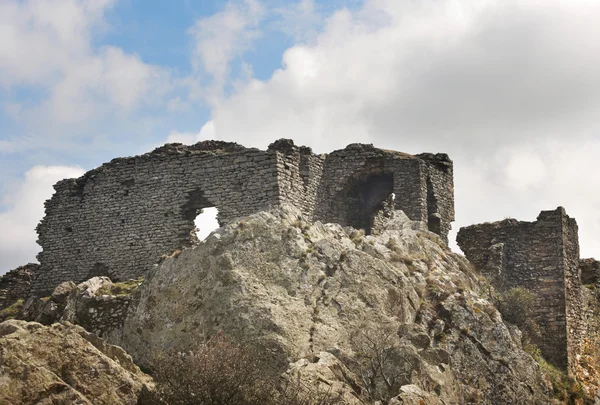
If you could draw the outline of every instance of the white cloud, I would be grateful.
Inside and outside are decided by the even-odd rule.
[[[186,132],[171,131],[167,138],[166,143],[180,143],[190,145],[198,142],[204,140],[208,140],[217,139],[214,127],[213,121],[208,121],[201,129],[198,133]]]
[[[291,37],[298,42],[311,42],[316,39],[319,30],[322,26],[324,22],[324,16],[318,10],[314,0],[300,0],[296,3],[282,7],[276,8],[275,12],[279,17],[278,21],[273,25],[280,31]]]
[[[258,0],[245,0],[237,1],[229,0],[223,10],[209,17],[199,19],[188,32],[193,37],[194,45],[192,63],[201,80],[211,79],[211,84],[203,89],[203,96],[213,104],[221,98],[226,81],[231,73],[231,62],[252,47],[253,43],[260,35],[259,24],[265,13],[263,6]]]
[[[585,255],[600,248],[599,233],[586,230],[598,226],[600,215],[596,210],[600,189],[590,174],[594,168],[574,165],[595,161],[580,145],[598,137],[600,102],[600,2],[514,0],[448,1],[368,0],[357,13],[343,8],[327,19],[321,32],[312,43],[292,46],[283,55],[283,66],[266,81],[252,79],[235,94],[215,104],[212,115],[217,138],[263,148],[277,138],[287,137],[323,153],[356,142],[374,143],[378,146],[410,152],[435,151],[448,152],[455,161],[457,220],[455,227],[512,216],[533,221],[539,211],[562,205],[579,221]]]
[[[142,62],[138,56],[125,53],[122,49],[110,46],[95,49],[92,44],[93,36],[107,28],[103,15],[114,4],[115,0],[57,0],[50,2],[42,0],[8,1],[0,2],[0,86],[9,89],[16,86],[28,87],[40,95],[40,100],[31,105],[24,106],[15,101],[9,105],[12,116],[30,125],[36,124],[46,130],[53,124],[81,123],[110,112],[114,115],[123,111],[127,112],[141,105],[159,101],[169,86],[169,75],[166,70]]]
[[[532,151],[518,150],[510,154],[505,168],[505,179],[507,188],[513,188],[519,191],[523,191],[531,187],[541,185],[547,174],[547,168],[542,158],[536,153]]]
[[[190,145],[194,143],[198,142],[198,138],[199,134],[196,133],[186,132],[171,131],[167,138],[166,143],[180,143]]]
[[[65,178],[77,177],[83,174],[83,170],[77,167],[55,166],[35,166],[25,173],[25,179],[12,195],[5,197],[3,203],[8,207],[6,211],[0,213],[0,275],[11,269],[35,260],[35,255],[40,251],[40,247],[36,244],[36,234],[34,230],[37,224],[44,217],[44,202],[51,197],[54,191],[52,186],[58,181]]]

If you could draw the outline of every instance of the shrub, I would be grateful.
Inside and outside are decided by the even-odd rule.
[[[340,394],[319,391],[297,384],[288,384],[283,391],[278,391],[274,374],[265,362],[265,357],[261,351],[249,346],[237,343],[225,337],[223,333],[219,333],[205,343],[200,345],[196,350],[186,353],[154,354],[152,373],[156,383],[155,391],[143,391],[137,405],[344,405]]]
[[[536,359],[545,377],[552,385],[552,395],[557,399],[570,404],[591,404],[595,403],[592,398],[588,396],[583,387],[579,382],[567,375],[567,373],[558,369],[540,356],[539,355]]]
[[[133,293],[139,286],[143,282],[144,278],[143,277],[135,279],[104,285],[97,291],[96,295],[129,295]]]
[[[520,327],[525,325],[528,320],[532,319],[533,315],[533,306],[538,298],[536,294],[526,288],[518,286],[520,287],[513,287],[498,295],[496,299],[496,306],[505,320],[514,324]]]
[[[362,230],[352,230],[349,235],[349,237],[354,244],[358,247],[363,241],[365,236],[365,231],[361,229]]]
[[[156,381],[156,389],[148,403],[171,405],[189,405],[193,404],[212,405],[262,404],[267,402],[271,395],[267,382],[255,361],[258,356],[255,352],[229,340],[220,332],[196,350],[186,353],[157,354],[153,355],[153,375]]]
[[[533,308],[535,303],[539,298],[537,294],[523,287],[513,287],[501,293],[495,297],[495,305],[505,320],[519,327],[523,334],[523,347],[531,349],[532,355],[536,352],[535,344],[541,337],[541,331],[539,326],[535,320]]]
[[[348,366],[355,370],[360,379],[368,400],[377,403],[387,403],[390,399],[399,394],[401,386],[409,384],[413,368],[413,362],[409,355],[401,349],[396,331],[389,326],[383,325],[377,328],[366,327],[350,338],[355,348],[355,360],[349,362]]]
[[[390,258],[392,261],[397,262],[402,262],[408,266],[412,266],[414,264],[414,260],[413,258],[394,251],[394,252],[391,253]]]
[[[23,305],[23,300],[19,299],[6,308],[0,310],[0,322],[1,322],[8,319],[13,319],[17,317],[20,313],[22,309]]]

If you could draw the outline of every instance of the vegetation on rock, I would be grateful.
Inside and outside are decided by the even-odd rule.
[[[116,296],[127,295],[131,295],[139,286],[144,280],[144,276],[137,279],[128,280],[121,282],[103,284],[96,292],[96,296],[105,295],[111,295]]]
[[[265,359],[264,353],[254,347],[234,342],[222,333],[218,333],[206,342],[198,346],[196,350],[183,353],[155,353],[153,361],[153,373],[156,383],[155,390],[144,392],[137,405],[344,405],[345,403],[339,394],[315,391],[309,387],[304,387],[298,384],[287,384],[278,389],[278,381]]]
[[[0,322],[1,322],[8,319],[14,319],[18,316],[22,309],[23,305],[23,301],[24,300],[20,299],[13,303],[9,306],[0,310]]]

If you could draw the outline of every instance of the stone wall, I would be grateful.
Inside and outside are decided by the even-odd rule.
[[[61,282],[71,280],[78,283],[94,276],[106,276],[115,281],[137,278],[153,267],[161,256],[195,243],[194,220],[202,208],[217,207],[220,224],[285,202],[297,206],[309,220],[317,219],[371,230],[373,220],[385,199],[395,192],[396,209],[403,209],[411,219],[425,222],[445,240],[454,217],[452,163],[445,154],[424,154],[419,157],[392,151],[381,150],[369,145],[354,144],[328,155],[315,155],[309,148],[295,146],[291,140],[281,139],[270,145],[267,151],[246,148],[234,143],[206,141],[190,146],[169,144],[141,156],[115,159],[77,179],[64,180],[56,184],[54,196],[46,202],[46,216],[38,226],[39,242],[44,250],[38,255],[41,271],[32,291],[38,295],[46,295]],[[431,225],[431,218],[437,219],[438,223]]]
[[[25,300],[29,297],[32,283],[39,271],[39,264],[30,263],[28,264],[17,268],[8,272],[2,276],[0,276],[0,310],[10,306],[12,304],[19,300]]]
[[[582,309],[587,301],[583,291],[579,271],[579,259],[578,228],[575,220],[567,216],[564,208],[560,207],[553,211],[542,211],[535,222],[523,222],[512,219],[461,228],[457,236],[457,242],[467,258],[492,280],[493,284],[501,291],[516,286],[522,286],[536,293],[538,298],[534,306],[535,319],[541,327],[542,335],[537,342],[545,358],[562,369],[571,369],[579,344],[588,331],[589,317]]]
[[[316,219],[326,222],[333,222],[370,230],[373,215],[382,208],[382,202],[393,192],[395,209],[403,210],[410,219],[427,223],[430,216],[438,217],[440,226],[430,226],[430,230],[439,234],[446,243],[451,223],[454,219],[453,177],[452,162],[447,155],[441,154],[436,155],[426,154],[416,156],[394,151],[376,149],[372,145],[352,144],[342,150],[335,151],[328,155],[324,163],[323,178],[318,191],[319,205],[315,214]]]
[[[64,180],[56,184],[54,196],[46,202],[46,216],[38,226],[39,242],[43,250],[37,257],[43,267],[34,289],[35,293],[44,294],[63,281],[71,280],[78,283],[94,276],[108,276],[114,281],[137,278],[153,266],[159,257],[194,242],[194,220],[202,208],[217,206],[219,211],[218,218],[220,223],[263,209],[277,202],[277,153],[245,148],[237,144],[207,141],[189,147],[175,144],[166,145],[142,156],[115,159],[77,179]]]
[[[434,232],[440,235],[447,244],[447,235],[451,228],[451,224],[454,220],[454,201],[453,166],[452,162],[446,154],[419,154],[418,157],[427,163],[427,194],[428,204],[427,221],[429,230]]]
[[[583,285],[596,285],[599,281],[600,277],[600,262],[592,258],[587,258],[585,259],[581,259],[579,266],[580,271],[581,281]]]

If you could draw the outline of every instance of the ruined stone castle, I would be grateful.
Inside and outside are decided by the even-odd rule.
[[[285,203],[296,206],[308,221],[332,222],[377,234],[385,209],[402,210],[411,220],[420,221],[446,242],[454,215],[453,164],[446,154],[411,155],[356,143],[328,154],[314,154],[310,148],[297,146],[290,140],[281,139],[271,144],[265,151],[225,142],[205,141],[191,146],[168,144],[143,155],[113,160],[79,178],[60,181],[54,186],[56,193],[45,203],[46,215],[37,228],[42,252],[38,255],[39,265],[20,268],[0,279],[0,309],[4,290],[5,303],[30,295],[45,296],[63,281],[81,282],[95,276],[106,276],[115,282],[146,275],[162,257],[196,242],[194,219],[207,207],[217,207],[219,224]],[[538,343],[546,359],[564,369],[570,369],[583,341],[595,328],[594,313],[598,300],[585,285],[597,284],[600,265],[594,260],[580,261],[576,221],[560,209],[542,212],[536,222],[520,222],[512,219],[462,228],[458,235],[458,243],[468,259],[500,290],[522,285],[542,297],[535,305],[536,320],[544,331]]]
[[[115,159],[77,179],[63,180],[55,185],[55,194],[46,203],[46,215],[37,228],[42,251],[38,256],[41,267],[33,286],[34,294],[47,294],[60,282],[71,280],[78,283],[95,276],[107,276],[114,280],[137,278],[151,269],[161,256],[190,245],[195,241],[194,220],[203,208],[217,207],[219,224],[262,210],[282,204],[292,204],[301,210],[307,219],[338,223],[364,229],[368,233],[376,230],[378,214],[384,201],[394,194],[394,208],[403,210],[411,219],[426,222],[431,230],[446,240],[454,214],[452,161],[444,154],[423,154],[415,156],[376,148],[370,145],[354,144],[326,155],[313,154],[310,148],[295,146],[292,141],[283,139],[272,143],[266,151],[246,148],[234,143],[207,141],[190,146],[168,144],[142,156]]]

